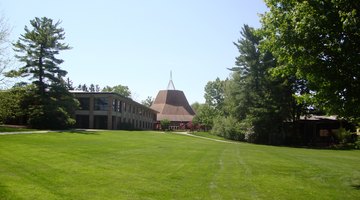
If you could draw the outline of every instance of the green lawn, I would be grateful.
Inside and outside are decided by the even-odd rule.
[[[181,135],[150,132],[107,131],[89,133],[83,132],[16,135],[0,135],[0,200],[15,199],[42,199],[46,200],[59,199],[94,200],[117,199],[232,199],[360,199],[360,151],[342,151],[301,149],[255,145],[242,143],[234,144],[225,143]]]
[[[211,132],[190,132],[190,134],[197,136],[199,136],[208,138],[220,140],[230,141],[232,140],[228,140],[223,137],[218,136],[210,133]]]

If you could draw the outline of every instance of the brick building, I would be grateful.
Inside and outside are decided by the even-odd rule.
[[[124,97],[116,93],[106,92],[82,92],[74,91],[73,93],[80,103],[80,109],[76,111],[76,128],[103,129],[126,129],[149,130],[153,129],[156,122],[157,111],[154,110],[138,103],[129,98]]]

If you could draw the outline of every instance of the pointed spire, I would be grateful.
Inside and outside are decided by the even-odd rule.
[[[175,90],[175,88],[174,84],[172,80],[172,71],[170,71],[170,78],[167,88],[167,90]]]

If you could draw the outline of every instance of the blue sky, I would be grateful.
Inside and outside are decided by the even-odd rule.
[[[226,69],[234,66],[235,58],[239,54],[233,43],[239,39],[241,27],[245,24],[255,27],[260,27],[258,14],[264,13],[266,9],[265,3],[261,0],[167,0],[108,0],[94,1],[72,0],[53,1],[47,0],[0,0],[0,10],[12,28],[10,39],[15,42],[24,31],[25,24],[29,26],[30,19],[44,16],[61,21],[66,34],[65,42],[69,44],[74,49],[60,53],[59,57],[65,60],[61,67],[68,71],[68,75],[76,87],[79,84],[98,84],[102,87],[107,85],[114,86],[119,84],[128,86],[132,92],[133,98],[139,102],[149,96],[156,97],[158,91],[167,87],[170,71],[172,69],[173,79],[176,89],[183,90],[190,104],[194,102],[204,102],[204,87],[208,81],[213,81],[218,77],[224,80],[231,73]]]

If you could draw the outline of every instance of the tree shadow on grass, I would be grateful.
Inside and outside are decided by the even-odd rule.
[[[74,130],[65,131],[67,132],[77,134],[92,135],[99,135],[99,131],[92,130],[80,129],[72,129]]]
[[[360,184],[352,184],[352,186],[351,184],[352,188],[354,188],[356,190],[360,190]]]

